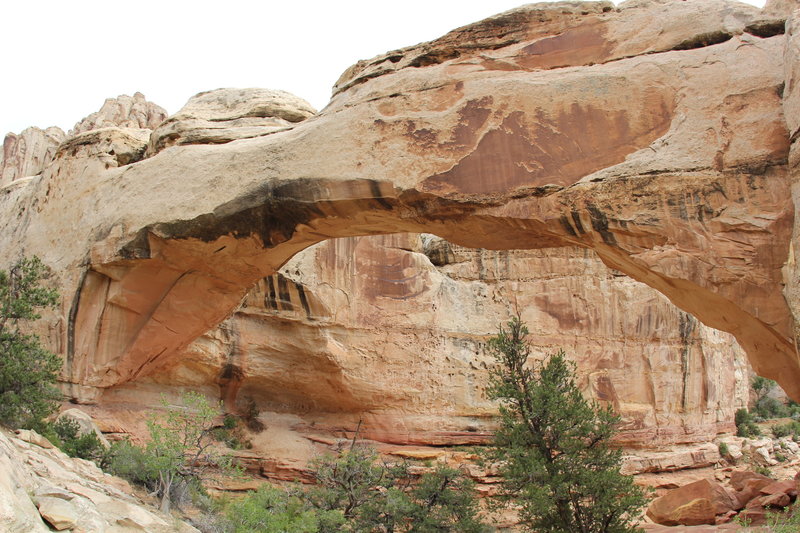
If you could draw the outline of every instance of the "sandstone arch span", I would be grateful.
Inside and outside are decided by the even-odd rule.
[[[782,18],[737,4],[710,0],[703,2],[638,2],[618,8],[603,2],[520,9],[456,31],[438,40],[356,64],[338,81],[333,100],[322,113],[296,125],[225,144],[173,146],[151,139],[147,159],[117,168],[107,162],[112,150],[87,156],[78,143],[67,145],[41,178],[6,190],[2,200],[11,228],[0,237],[5,248],[38,254],[59,270],[65,296],[61,346],[76,397],[129,380],[149,370],[230,314],[252,283],[276,270],[297,251],[327,238],[400,232],[431,232],[464,246],[498,249],[579,246],[590,248],[609,266],[647,284],[708,325],[734,334],[758,373],[778,380],[791,395],[800,399],[800,375],[792,303],[794,286],[791,140],[796,137],[795,40],[783,33]]]

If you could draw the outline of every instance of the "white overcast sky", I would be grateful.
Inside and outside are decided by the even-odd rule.
[[[327,103],[333,83],[349,65],[387,51],[433,39],[452,29],[524,4],[526,0],[406,0],[392,1],[330,0],[323,2],[299,0],[213,0],[136,0],[89,0],[57,1],[13,0],[0,6],[0,49],[2,53],[0,89],[0,133],[19,132],[27,126],[58,126],[66,131],[86,115],[99,109],[106,98],[138,91],[173,114],[191,97],[201,91],[223,87],[262,87],[286,90],[304,98],[319,110]],[[765,0],[746,0],[761,7]]]

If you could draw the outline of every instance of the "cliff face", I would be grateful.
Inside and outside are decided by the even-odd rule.
[[[363,436],[394,444],[465,444],[481,442],[491,430],[494,407],[483,395],[492,361],[484,343],[517,309],[530,327],[535,354],[539,357],[563,347],[579,368],[580,382],[587,395],[612,404],[624,418],[624,444],[645,447],[706,441],[732,428],[733,412],[747,403],[748,375],[744,353],[731,336],[709,328],[675,307],[654,290],[604,266],[592,251],[576,248],[500,252],[462,248],[430,235],[402,234],[390,236],[346,238],[322,243],[300,253],[276,274],[259,282],[233,316],[192,344],[186,352],[138,383],[108,391],[99,403],[113,410],[115,403],[155,403],[159,394],[175,386],[204,388],[226,400],[228,409],[244,412],[253,401],[266,418],[280,414],[300,416],[305,433],[312,427],[316,433],[354,427],[361,418]]]
[[[65,139],[65,134],[60,128],[51,127],[44,130],[34,127],[24,129],[20,134],[9,133],[4,138],[2,155],[0,157],[0,186],[7,185],[16,180],[40,174],[46,166],[52,162],[57,147]]]
[[[737,342],[758,373],[779,380],[791,395],[800,399],[800,363],[795,345],[799,299],[794,248],[798,232],[795,214],[798,46],[794,20],[775,4],[772,11],[716,0],[691,2],[642,0],[615,6],[609,3],[533,4],[454,31],[440,39],[359,63],[342,75],[330,104],[318,115],[299,98],[275,91],[214,91],[197,95],[179,114],[156,127],[142,121],[80,132],[63,142],[39,177],[1,191],[0,210],[9,230],[0,233],[0,250],[7,264],[21,253],[40,255],[53,269],[64,301],[41,328],[66,360],[64,378],[75,402],[138,400],[167,383],[200,385],[234,403],[249,396],[272,413],[308,416],[314,427],[336,428],[343,415],[369,417],[369,431],[392,442],[471,442],[484,433],[489,406],[479,393],[487,361],[480,344],[518,307],[532,327],[539,353],[563,346],[579,361],[586,391],[618,405],[626,416],[630,440],[668,442],[708,438],[719,424],[729,424],[735,396],[734,360]],[[397,233],[432,233],[465,247],[524,252],[475,252],[426,237],[356,237]],[[296,254],[326,239],[341,239]],[[235,310],[234,319],[214,329]]]

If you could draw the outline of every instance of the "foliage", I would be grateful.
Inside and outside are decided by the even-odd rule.
[[[791,421],[784,424],[778,424],[772,427],[771,430],[775,438],[780,438],[784,437],[789,436],[796,438],[800,435],[800,422],[796,421]]]
[[[477,517],[478,511],[477,501],[474,496],[473,482],[458,470],[444,466],[438,466],[434,471],[423,475],[419,482],[410,492],[411,510],[410,531],[416,533],[433,533],[445,531],[455,531],[480,533],[489,530]]]
[[[251,397],[244,397],[243,415],[242,417],[246,425],[253,433],[261,433],[265,428],[264,424],[258,419],[259,411],[255,400]]]
[[[227,520],[225,531],[236,533],[313,533],[319,531],[319,520],[315,511],[307,508],[301,499],[285,492],[265,485],[257,491],[249,493],[247,497],[230,503],[225,510],[225,516]]]
[[[612,533],[636,531],[634,523],[646,501],[643,489],[635,485],[632,478],[620,474],[621,452],[608,446],[619,420],[610,407],[604,408],[585,400],[574,380],[574,365],[566,360],[564,352],[560,351],[531,369],[527,366],[530,350],[526,340],[528,331],[519,318],[514,318],[489,343],[489,349],[499,363],[492,371],[488,393],[490,398],[500,400],[501,427],[496,434],[490,457],[499,463],[503,482],[500,497],[518,510],[522,524],[530,531],[576,533]]]
[[[0,270],[0,424],[12,427],[34,427],[55,410],[60,395],[54,386],[61,368],[61,358],[42,347],[38,336],[23,333],[23,326],[42,317],[36,310],[55,306],[58,296],[56,291],[40,286],[47,276],[47,269],[37,257],[19,260],[9,271]]]
[[[757,401],[763,398],[772,391],[777,384],[775,381],[761,376],[755,376],[751,382],[752,389],[756,392],[757,396]]]
[[[727,443],[723,442],[719,442],[718,447],[719,453],[722,457],[726,457],[728,456],[730,452]]]
[[[764,476],[771,477],[772,474],[769,468],[765,466],[760,465],[756,465],[754,469],[755,472]]]
[[[123,440],[112,444],[100,465],[103,470],[155,491],[158,486],[159,477],[154,463],[143,448],[134,445],[128,440]]]
[[[379,461],[377,452],[372,448],[355,443],[336,457],[327,456],[316,459],[312,465],[318,485],[305,493],[307,503],[319,513],[319,531],[386,532],[428,533],[452,531],[462,531],[468,533],[481,533],[489,529],[477,517],[477,504],[472,483],[460,471],[442,466],[423,475],[415,484],[405,464],[390,465]]]
[[[143,449],[124,442],[113,447],[106,462],[110,471],[115,474],[147,487],[161,498],[161,510],[168,513],[172,503],[193,489],[200,490],[200,482],[214,466],[228,474],[237,472],[230,457],[215,452],[212,447],[214,441],[211,435],[214,428],[214,420],[220,413],[219,406],[210,404],[201,394],[189,392],[181,395],[181,405],[171,407],[163,397],[161,402],[166,409],[166,414],[162,416],[150,415],[147,424],[150,434],[150,440]]]
[[[252,443],[246,435],[238,418],[229,414],[224,417],[222,427],[215,428],[211,431],[211,435],[214,440],[224,443],[227,447],[233,450],[252,449]]]
[[[767,517],[767,522],[768,530],[772,533],[797,533],[800,529],[800,504],[796,504],[782,512],[777,512],[769,513]]]
[[[766,420],[768,419],[781,418],[786,417],[790,415],[789,409],[777,399],[770,397],[764,397],[755,404],[754,411],[758,416]]]
[[[763,419],[771,419],[791,416],[797,410],[768,395],[778,386],[775,381],[759,376],[755,376],[751,383],[752,388],[756,393],[756,399],[753,410],[754,414]]]
[[[756,424],[748,410],[744,408],[740,408],[735,413],[735,422],[737,429],[737,436],[742,437],[752,437],[761,435],[761,430]]]
[[[71,457],[76,457],[89,460],[98,460],[103,456],[105,449],[97,436],[94,432],[80,433],[80,428],[79,423],[65,416],[51,424],[52,430],[57,439],[54,444]]]

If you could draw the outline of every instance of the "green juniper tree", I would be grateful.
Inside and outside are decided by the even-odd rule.
[[[489,343],[489,349],[499,362],[492,372],[488,395],[500,401],[501,423],[489,456],[499,464],[503,480],[501,498],[518,510],[522,524],[530,531],[561,533],[618,533],[638,531],[633,524],[646,500],[643,489],[635,485],[632,478],[620,474],[621,452],[608,446],[619,420],[610,407],[603,408],[586,400],[574,380],[574,364],[566,360],[564,352],[560,351],[532,367],[528,365],[530,349],[526,339],[528,330],[519,318],[513,318]]]
[[[23,333],[25,324],[41,318],[36,310],[56,305],[57,291],[40,286],[46,277],[47,269],[37,257],[19,260],[9,271],[0,270],[0,424],[12,427],[41,427],[43,418],[55,411],[60,394],[54,386],[61,368],[61,358],[43,348],[37,335]]]

